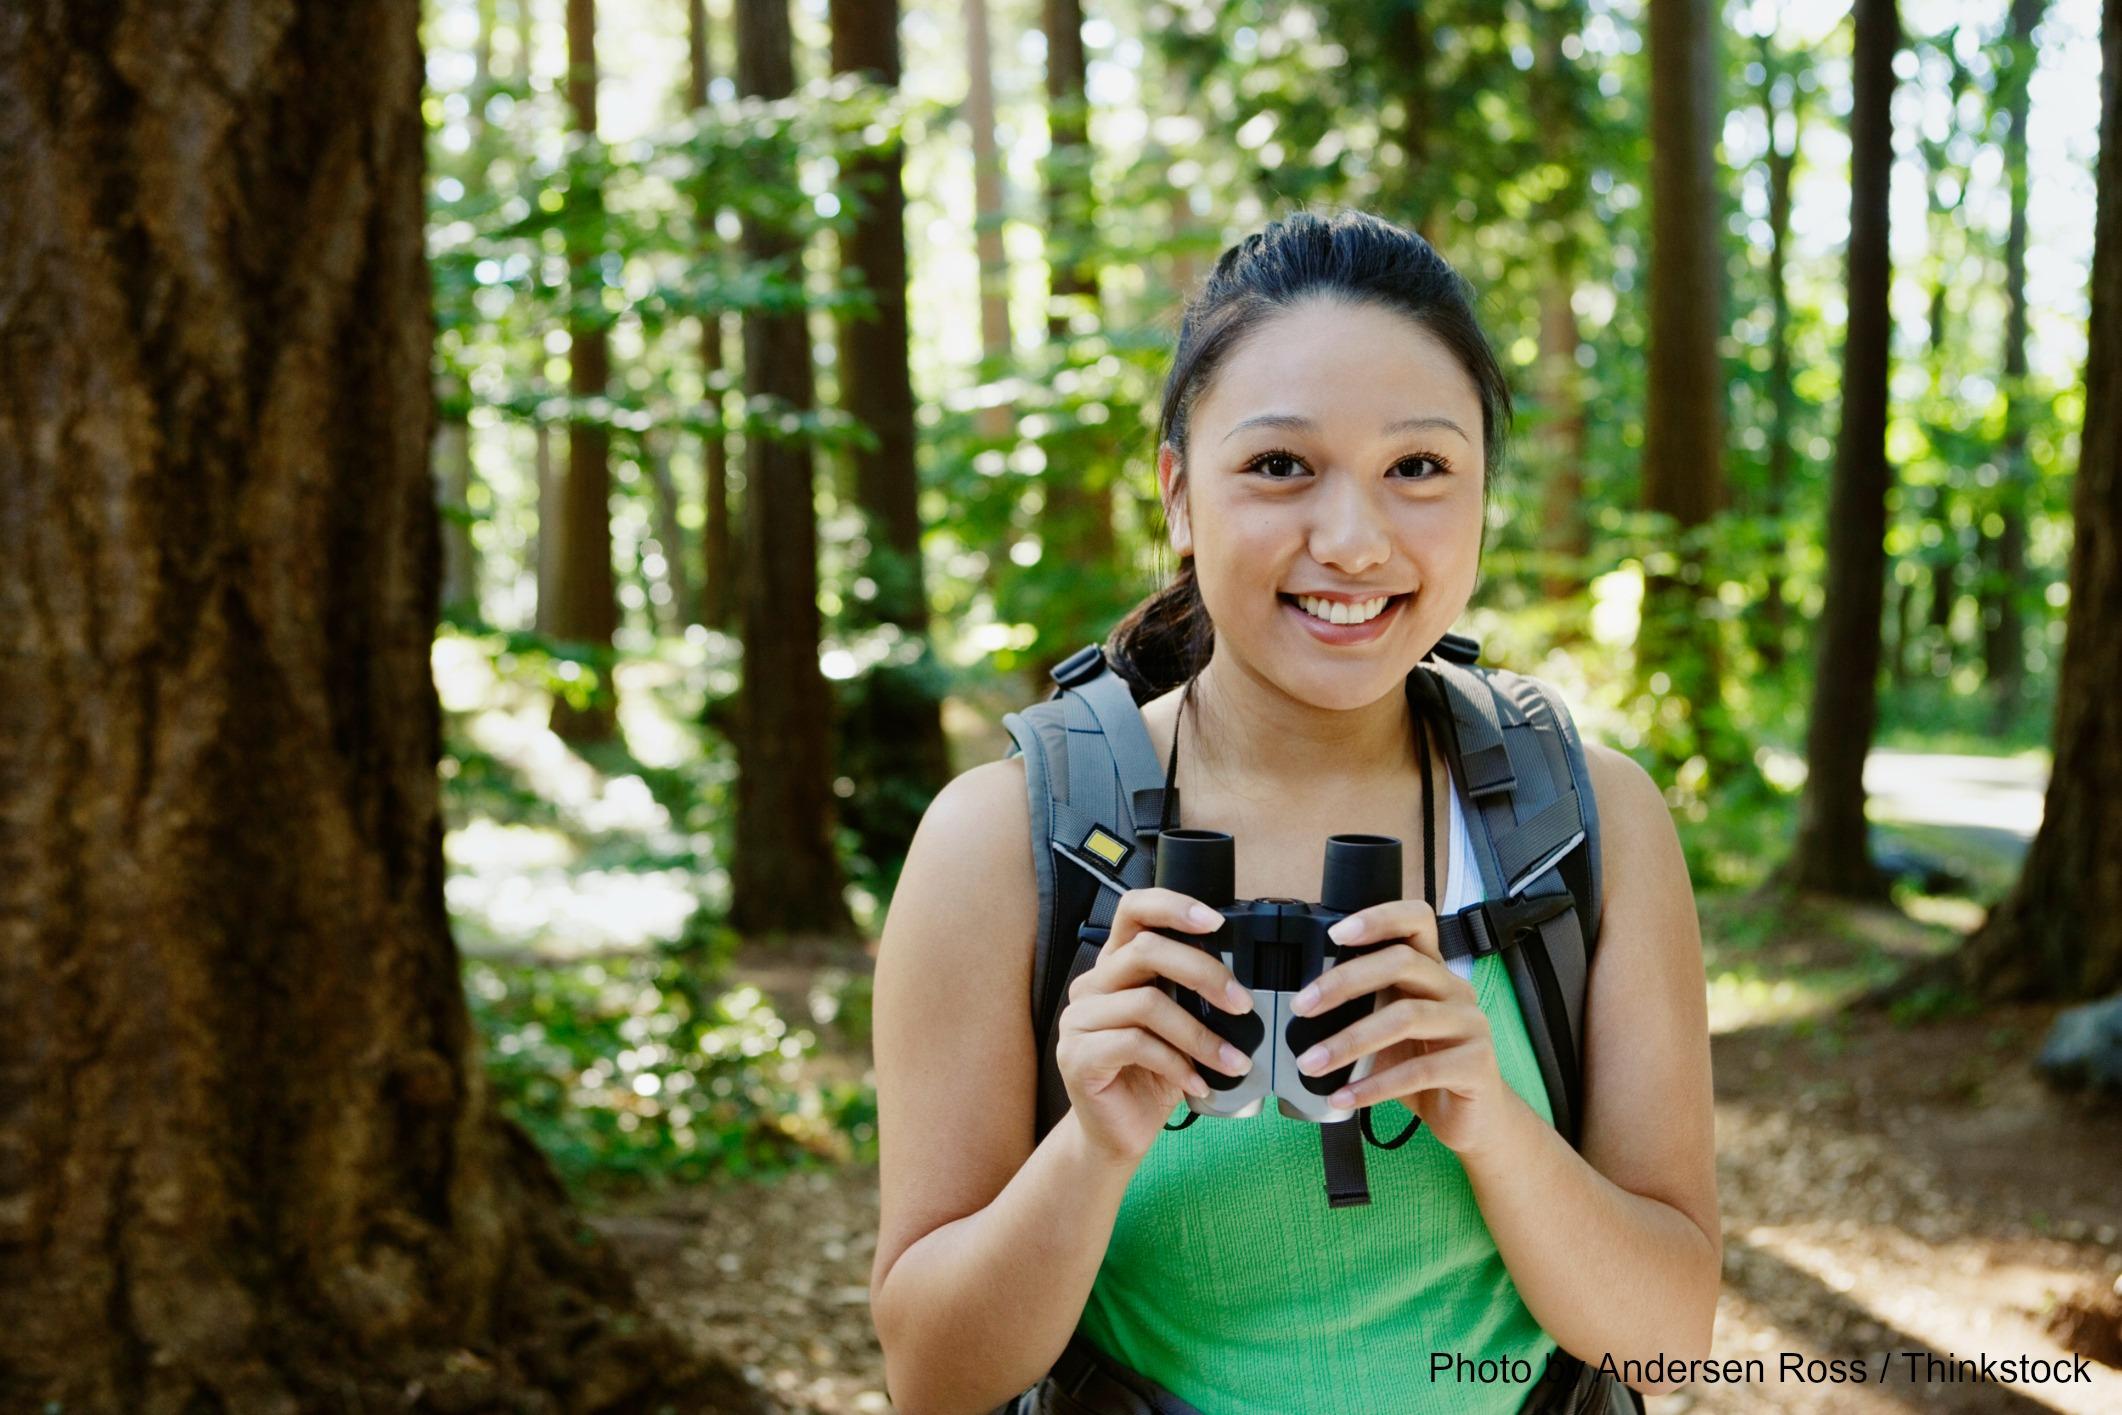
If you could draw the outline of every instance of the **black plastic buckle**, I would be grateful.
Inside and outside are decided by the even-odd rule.
[[[1428,656],[1470,666],[1478,664],[1481,652],[1481,644],[1471,637],[1448,631],[1437,642]]]
[[[1525,935],[1536,930],[1537,926],[1575,907],[1574,896],[1566,892],[1551,895],[1507,897],[1482,901],[1475,910],[1485,926],[1486,937],[1473,940],[1473,957],[1483,957],[1522,942]]]
[[[1102,647],[1094,642],[1078,650],[1055,666],[1049,674],[1062,688],[1076,688],[1096,677],[1104,666]]]

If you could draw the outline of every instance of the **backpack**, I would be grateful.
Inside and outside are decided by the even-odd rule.
[[[1532,677],[1478,664],[1479,644],[1448,633],[1405,680],[1411,709],[1440,732],[1487,899],[1437,920],[1444,957],[1503,955],[1559,1132],[1578,1147],[1581,1123],[1584,996],[1600,918],[1599,824],[1581,740],[1559,692]],[[1039,1063],[1035,1139],[1042,1139],[1070,1106],[1055,1054],[1055,1022],[1072,981],[1095,965],[1125,890],[1151,885],[1166,782],[1132,688],[1093,642],[1054,667],[1050,698],[1003,718],[1013,743],[1005,755],[1024,757],[1040,906],[1029,1008]],[[1319,1125],[1329,1205],[1368,1204],[1363,1127],[1351,1120]],[[1631,1390],[1615,1408],[1643,1408]],[[1171,818],[1181,819],[1175,787]]]

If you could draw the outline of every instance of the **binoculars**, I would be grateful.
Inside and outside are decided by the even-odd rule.
[[[1312,1077],[1298,1070],[1296,1058],[1373,1010],[1375,993],[1352,999],[1324,1013],[1301,1017],[1289,1010],[1289,1000],[1346,954],[1327,935],[1328,928],[1351,913],[1398,898],[1402,888],[1402,844],[1398,838],[1366,834],[1335,835],[1327,840],[1320,903],[1280,898],[1234,900],[1234,840],[1227,832],[1172,827],[1159,833],[1154,884],[1185,894],[1222,914],[1223,922],[1213,932],[1180,934],[1184,940],[1221,958],[1255,1001],[1253,1012],[1234,1015],[1167,978],[1158,985],[1192,1015],[1253,1060],[1251,1070],[1239,1077],[1196,1063],[1194,1068],[1211,1089],[1207,1096],[1187,1102],[1196,1114],[1236,1119],[1258,1115],[1271,1093],[1284,1116],[1319,1123],[1346,1121],[1356,1110],[1329,1105],[1327,1098],[1340,1087],[1369,1074],[1372,1055]]]

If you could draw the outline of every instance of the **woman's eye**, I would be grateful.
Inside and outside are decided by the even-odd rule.
[[[1403,479],[1428,480],[1443,474],[1449,469],[1440,459],[1428,456],[1416,456],[1403,459],[1394,465],[1393,471],[1402,472],[1405,468]],[[1294,476],[1279,474],[1269,469],[1282,466],[1302,470],[1301,465],[1293,454],[1282,452],[1270,452],[1257,457],[1249,464],[1251,470],[1269,480],[1293,480]]]

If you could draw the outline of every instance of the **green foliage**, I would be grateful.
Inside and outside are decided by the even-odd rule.
[[[875,1159],[875,1093],[866,1083],[808,1078],[805,1063],[817,1053],[816,1033],[787,1025],[755,986],[726,987],[716,947],[553,965],[469,961],[464,974],[472,1011],[484,1041],[487,1070],[503,1112],[524,1126],[570,1182],[601,1186],[743,1177]],[[857,1000],[850,989],[847,1008],[867,1026],[866,990]]]

